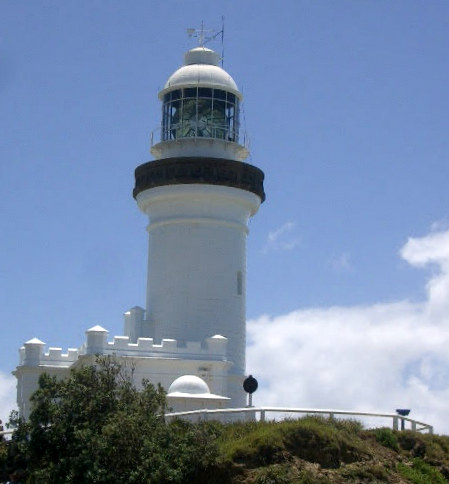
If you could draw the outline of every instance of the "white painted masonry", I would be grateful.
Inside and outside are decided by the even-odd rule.
[[[172,382],[182,375],[191,374],[197,375],[205,381],[214,394],[222,395],[227,393],[227,377],[231,364],[227,359],[226,352],[228,340],[223,336],[215,335],[202,341],[186,342],[180,345],[176,339],[163,339],[160,344],[155,344],[152,338],[138,338],[134,344],[128,336],[115,336],[112,341],[108,341],[108,331],[100,326],[96,326],[86,331],[85,343],[78,349],[69,349],[67,353],[63,353],[61,348],[51,348],[45,353],[45,343],[35,338],[25,343],[20,350],[20,362],[14,373],[18,381],[17,400],[20,412],[26,419],[29,415],[30,409],[29,399],[37,388],[39,376],[44,372],[62,378],[68,376],[70,369],[80,365],[93,363],[96,355],[108,355],[116,357],[125,367],[133,369],[134,382],[138,387],[144,378],[156,385],[160,382],[164,388],[168,389]],[[179,406],[171,406],[177,409],[193,409],[181,401]],[[128,312],[125,316],[125,324],[129,316]]]
[[[44,343],[36,338],[27,341],[20,350],[20,362],[13,374],[17,377],[17,401],[21,415],[28,419],[30,412],[30,397],[37,388],[39,376],[45,372],[64,379],[72,368],[95,362],[95,355],[114,355],[125,367],[132,368],[135,386],[139,386],[144,378],[167,389],[169,405],[176,411],[244,406],[247,400],[242,385],[245,375],[246,329],[246,240],[249,220],[257,211],[264,198],[262,171],[242,161],[249,155],[247,147],[239,141],[239,106],[242,96],[231,76],[220,67],[218,54],[204,47],[198,47],[186,53],[184,65],[169,78],[159,95],[163,103],[162,138],[150,148],[156,160],[139,166],[136,170],[135,198],[140,210],[148,216],[149,247],[146,308],[134,307],[124,314],[124,335],[108,340],[109,331],[98,325],[86,331],[85,341],[80,347],[63,353],[61,348],[49,348],[46,353]]]
[[[224,333],[229,341],[229,356],[234,365],[232,371],[243,374],[245,366],[245,300],[247,224],[250,216],[257,212],[261,199],[252,193],[231,187],[193,184],[157,187],[140,193],[137,197],[138,206],[150,217],[149,236],[147,303],[147,317],[154,329],[154,336],[156,340],[166,337],[184,340],[201,340],[211,334]]]

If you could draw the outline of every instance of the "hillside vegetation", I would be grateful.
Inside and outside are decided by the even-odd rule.
[[[228,424],[209,422],[194,425],[179,421],[175,421],[167,426],[172,445],[164,444],[153,450],[146,463],[151,471],[140,473],[138,479],[134,480],[132,473],[126,482],[154,483],[237,484],[317,484],[348,483],[449,484],[449,437],[405,431],[393,431],[387,428],[364,430],[357,421],[325,419],[320,417],[306,417],[301,419],[278,422],[252,422]],[[73,479],[73,470],[62,480],[39,476],[39,473],[24,471],[24,483],[71,482],[112,482],[109,477],[102,477],[99,467],[93,465],[98,473],[86,474],[82,481]],[[109,452],[123,463],[113,446],[109,446]],[[52,462],[53,470],[57,467],[57,462]],[[75,457],[72,462],[71,467],[75,468]],[[0,444],[6,451],[5,442]],[[116,467],[113,472],[120,473]]]
[[[112,358],[99,357],[96,364],[75,369],[66,380],[58,380],[45,374],[40,377],[38,389],[31,398],[32,412],[26,422],[13,413],[8,424],[14,430],[10,443],[0,442],[0,482],[15,474],[23,484],[110,484],[115,483],[138,484],[281,484],[378,483],[449,484],[449,437],[417,434],[410,431],[395,432],[389,429],[364,430],[358,422],[313,417],[277,422],[252,422],[227,424],[205,422],[194,425],[180,420],[166,423],[164,415],[167,410],[165,390],[144,380],[139,391],[135,388],[129,371]]]
[[[307,417],[302,419],[279,422],[244,423],[225,425],[215,424],[215,434],[217,450],[215,461],[208,466],[198,483],[230,483],[281,484],[286,483],[303,484],[354,483],[394,483],[435,484],[449,483],[449,437],[424,434],[408,431],[397,432],[387,428],[372,430],[363,430],[361,424],[355,421],[343,421],[313,417]]]

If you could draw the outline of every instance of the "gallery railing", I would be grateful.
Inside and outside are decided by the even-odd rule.
[[[150,148],[161,142],[181,140],[182,139],[208,139],[213,140],[215,139],[238,143],[242,145],[249,150],[249,139],[246,134],[246,133],[240,130],[240,136],[235,131],[228,127],[214,124],[206,127],[188,125],[180,123],[176,125],[172,125],[169,129],[161,127],[155,128],[150,135]]]

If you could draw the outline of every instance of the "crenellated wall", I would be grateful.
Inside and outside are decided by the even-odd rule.
[[[61,367],[70,367],[78,358],[80,353],[80,349],[69,348],[67,353],[62,353],[62,348],[56,347],[49,347],[48,352],[44,352],[45,343],[35,338],[24,344],[19,350],[20,358],[19,366],[38,366],[43,365]]]
[[[132,342],[132,338],[128,336],[115,336],[112,342],[107,342],[108,331],[99,326],[95,326],[86,332],[86,342],[83,348],[84,354],[114,354],[118,356],[151,357],[181,357],[191,359],[204,359],[208,360],[213,359],[222,360],[226,359],[227,338],[220,335],[215,335],[202,341],[189,341],[184,344],[174,339],[162,339],[161,344],[155,344],[153,338],[138,337],[136,343]]]
[[[70,367],[81,355],[88,354],[92,355],[96,354],[137,357],[163,357],[167,358],[180,357],[198,360],[222,360],[226,359],[227,338],[217,335],[207,338],[202,342],[188,342],[184,345],[173,339],[163,339],[161,344],[155,344],[153,338],[138,338],[136,343],[131,343],[129,336],[115,336],[113,341],[107,342],[108,331],[98,325],[86,331],[86,340],[80,349],[69,348],[67,353],[62,353],[62,348],[50,347],[47,352],[44,351],[45,343],[35,338],[25,343],[20,349],[20,361],[19,366],[51,366]]]

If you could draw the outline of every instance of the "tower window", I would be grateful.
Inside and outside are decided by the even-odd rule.
[[[243,293],[243,280],[242,271],[237,271],[237,293],[238,295],[242,295]]]

